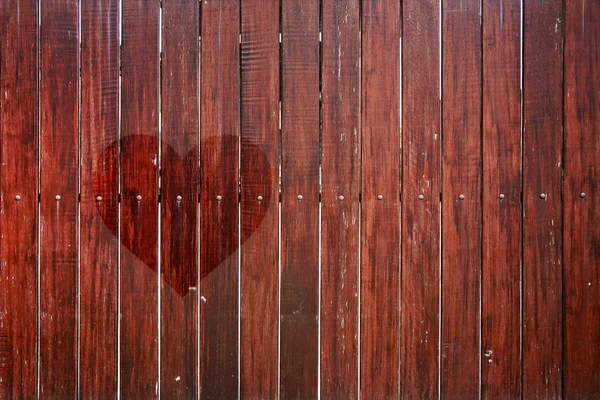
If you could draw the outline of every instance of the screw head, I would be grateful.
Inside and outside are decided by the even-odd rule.
[[[141,195],[137,195],[136,199],[139,201],[143,200],[142,199],[142,196]]]
[[[178,202],[182,201],[182,196],[180,195],[179,194],[176,198]]]
[[[345,196],[342,195],[338,196],[338,199],[341,201],[345,200],[344,199],[344,197]]]
[[[423,194],[419,194],[418,197],[419,200],[423,200],[424,199],[424,195]]]
[[[56,195],[55,198],[56,201],[58,201],[62,198],[61,197],[60,195]]]
[[[586,197],[586,193],[582,192],[580,195],[581,198],[585,198]]]
[[[257,198],[258,201],[262,201],[263,200],[263,196],[259,195]]]
[[[544,193],[541,193],[540,196],[541,199],[546,199],[547,197],[548,196]]]
[[[97,196],[96,199],[97,203],[98,202],[102,201],[102,197],[101,196]]]
[[[459,197],[460,200],[464,200],[465,198],[464,194],[460,194]]]
[[[21,200],[21,196],[20,195],[16,195],[15,198],[15,200],[20,201]]]
[[[504,199],[505,199],[505,195],[504,194],[500,194],[499,197],[501,200]]]
[[[378,201],[379,200],[383,200],[383,194],[382,196],[381,194],[377,196]]]

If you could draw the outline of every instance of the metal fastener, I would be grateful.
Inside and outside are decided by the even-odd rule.
[[[257,198],[258,201],[262,201],[263,200],[263,196],[259,195]]]
[[[217,195],[216,198],[217,201],[221,201],[222,200],[222,196],[221,195]]]
[[[342,195],[338,196],[338,199],[341,201],[345,200],[344,199],[344,197],[345,196]]]
[[[382,196],[381,194],[377,196],[378,201],[379,200],[383,200],[383,194]]]
[[[302,200],[303,198],[304,197],[300,194],[297,196],[298,200]]]
[[[102,197],[101,196],[97,196],[96,199],[96,201],[100,202],[101,200],[102,202]]]
[[[500,194],[499,197],[501,200],[504,199],[505,199],[505,195],[504,194]]]
[[[180,195],[179,194],[176,198],[178,202],[182,201],[182,196]]]
[[[142,200],[142,196],[141,195],[137,195],[137,197],[136,197],[138,201],[141,201]]]
[[[585,198],[586,197],[586,193],[582,192],[580,195],[581,198]]]
[[[61,196],[60,195],[56,195],[55,198],[58,202],[61,198]]]
[[[541,199],[546,199],[547,197],[548,196],[544,193],[541,193],[540,196]]]
[[[425,199],[424,198],[424,196],[425,195],[422,194],[418,195],[418,199],[421,200]]]
[[[20,195],[16,195],[15,198],[18,202],[19,201],[21,200],[21,196]]]
[[[460,200],[464,200],[465,198],[466,197],[462,194],[460,194],[459,197]]]

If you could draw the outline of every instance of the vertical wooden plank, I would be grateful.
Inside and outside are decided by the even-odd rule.
[[[360,169],[360,5],[358,1],[337,1],[323,1],[322,88],[323,93],[322,164],[323,171],[322,228],[321,317],[321,398],[358,398],[358,266]]]
[[[241,335],[240,339],[241,365],[241,398],[277,398],[278,381],[278,257],[279,227],[278,218],[279,108],[279,20],[280,6],[278,1],[266,0],[254,0],[242,2],[241,83],[241,169],[242,192],[241,201],[241,232],[242,236],[241,271]]]
[[[318,389],[318,287],[319,171],[319,0],[282,0],[282,155],[281,255],[280,334],[280,394],[282,398],[316,398]]]
[[[78,5],[76,0],[62,0],[51,2],[42,2],[41,39],[41,167],[40,310],[40,397],[66,398],[76,396],[77,382],[77,254],[78,168]]]
[[[120,343],[120,389],[122,398],[155,398],[158,394],[158,281],[157,277],[158,237],[158,191],[157,184],[158,144],[159,30],[159,0],[129,0],[122,3],[122,85],[120,171],[121,176],[120,233],[121,248],[120,289],[121,336]]]
[[[192,1],[163,0],[162,31],[162,95],[161,182],[161,274],[161,396],[167,398],[196,398],[198,394],[198,246],[198,201],[199,75],[199,2]]]
[[[442,169],[442,360],[441,393],[443,398],[475,398],[479,396],[479,374],[481,239],[481,177],[481,45],[480,0],[456,1],[445,0],[443,4],[442,19],[443,60],[442,73],[442,108],[443,124]]]
[[[562,164],[562,106],[563,2],[559,0],[545,1],[529,0],[524,4],[523,27],[523,206],[523,325],[522,330],[523,398],[558,398],[562,397],[561,382],[562,354],[562,265],[561,247],[562,243],[561,186]]]
[[[201,296],[201,329],[200,371],[201,399],[221,398],[236,398],[238,393],[238,179],[239,99],[240,95],[239,80],[239,0],[218,0],[202,3],[202,56],[201,119],[201,229],[200,240],[201,274],[200,292]]]
[[[402,293],[400,377],[402,398],[437,398],[439,391],[439,341],[440,227],[440,153],[441,149],[440,102],[440,23],[439,12],[441,5],[439,0],[404,0],[403,5],[403,41],[402,45],[403,71],[403,153],[402,252],[402,272],[401,283]]]
[[[596,1],[581,1],[568,4],[565,9],[565,56],[564,73],[565,95],[564,100],[565,136],[564,193],[564,304],[565,308],[564,341],[564,397],[569,398],[600,398],[600,292],[600,188],[598,184],[600,177],[600,74],[598,68],[600,64],[600,3]]]
[[[118,311],[117,307],[118,285],[118,166],[117,162],[118,136],[118,94],[119,74],[118,51],[119,47],[118,28],[118,0],[109,0],[98,2],[89,0],[81,3],[81,161],[80,290],[80,395],[85,398],[117,398],[117,332]]]
[[[0,204],[0,299],[2,312],[0,318],[0,398],[35,398],[37,393],[37,296],[38,156],[38,38],[37,1],[4,0],[0,13],[1,35],[0,44],[0,169],[1,173]]]
[[[386,1],[367,0],[362,3],[362,216],[361,249],[361,378],[361,398],[397,398],[399,394],[399,334],[400,190],[400,6],[400,1]]]
[[[521,224],[521,180],[520,175],[521,161],[520,56],[521,0],[483,0],[483,155],[483,232],[481,366],[481,398],[520,398],[521,388],[520,328]]]

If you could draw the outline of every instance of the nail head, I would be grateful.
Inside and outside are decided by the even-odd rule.
[[[222,200],[222,196],[221,195],[217,195],[216,197],[217,201],[221,201]]]
[[[580,195],[581,198],[585,198],[586,197],[586,193],[582,192]]]
[[[102,202],[102,197],[101,196],[97,196],[96,199],[96,201],[100,202],[101,200]]]
[[[341,195],[337,198],[341,201],[345,200],[344,199],[344,196],[342,195]]]
[[[136,197],[138,201],[141,201],[142,200],[142,196],[141,195],[137,195],[137,197]]]
[[[541,199],[546,199],[547,197],[548,196],[544,193],[541,193],[540,196]]]
[[[20,195],[16,195],[15,198],[18,202],[19,201],[21,200],[21,196]]]
[[[382,196],[381,194],[377,196],[378,201],[379,200],[383,200],[383,194]]]
[[[182,197],[183,196],[179,195],[176,197],[177,201],[182,201]]]
[[[297,196],[298,200],[302,200],[303,198],[303,197],[301,194]]]
[[[422,194],[421,193],[418,197],[419,200],[423,200],[424,199],[424,195]]]
[[[61,196],[60,195],[56,195],[55,198],[58,202],[61,198]]]
[[[257,198],[258,201],[262,201],[263,200],[263,196],[259,195]]]
[[[500,194],[499,197],[501,199],[505,199],[505,195],[504,194]]]
[[[462,194],[460,194],[459,197],[460,200],[464,200],[465,198],[466,197]]]

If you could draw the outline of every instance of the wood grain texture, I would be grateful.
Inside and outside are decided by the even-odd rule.
[[[268,0],[255,0],[242,2],[241,85],[241,218],[242,249],[241,254],[241,331],[240,346],[241,358],[241,398],[276,398],[278,385],[278,284],[279,280],[278,261],[279,224],[278,220],[279,124],[279,3]]]
[[[500,1],[483,0],[483,143],[483,221],[482,268],[481,397],[488,399],[520,399],[521,387],[520,288],[521,266],[521,165],[520,44],[521,0]]]
[[[199,298],[198,227],[199,85],[199,3],[194,1],[163,0],[162,5],[162,73],[161,202],[161,387],[161,398],[196,398],[198,394],[198,302]]]
[[[38,46],[37,1],[3,0],[1,5],[0,20],[0,138],[0,310],[0,398],[35,398],[37,394],[37,258],[38,199]],[[21,13],[11,12],[18,7]]]
[[[122,398],[156,398],[158,386],[158,200],[158,146],[159,30],[159,1],[134,0],[123,2],[122,19],[122,92],[120,157],[121,211],[120,239],[121,243],[120,288],[121,337],[120,342],[120,388]]]
[[[321,242],[322,247],[321,286],[321,346],[320,350],[321,364],[321,399],[358,399],[358,292],[359,288],[358,273],[360,165],[360,7],[359,1],[327,1],[322,4],[323,31],[322,56],[322,89],[323,95],[322,116],[322,176],[323,184]]]
[[[40,278],[40,360],[39,373],[40,397],[71,398],[76,396],[77,386],[77,264],[78,260],[77,225],[78,203],[78,38],[78,5],[76,0],[59,0],[42,3],[41,56],[41,155]]]
[[[474,398],[479,397],[480,315],[481,243],[482,206],[481,201],[482,162],[481,157],[481,47],[480,2],[475,0],[458,2],[447,0],[443,2],[442,17],[443,56],[442,77],[442,115],[443,119],[442,174],[442,357],[441,394],[443,398]]]
[[[600,3],[596,1],[571,2],[566,8],[565,20],[564,113],[565,122],[564,141],[565,148],[563,197],[564,202],[564,333],[563,394],[565,398],[600,398],[600,298],[598,289],[600,285],[600,127],[600,74],[598,68],[600,64]]]
[[[201,137],[200,164],[201,178],[201,233],[200,237],[201,281],[200,285],[201,303],[200,395],[202,399],[225,398],[236,398],[238,391],[238,230],[239,116],[240,80],[239,71],[239,0],[202,2],[202,38]]]
[[[402,13],[403,17],[402,55],[403,59],[403,122],[402,126],[403,140],[402,265],[401,290],[402,294],[400,376],[402,398],[437,398],[439,393],[439,327],[440,309],[439,305],[440,263],[440,205],[439,201],[440,185],[441,126],[440,121],[440,45],[439,30],[440,26],[439,11],[441,5],[439,0],[404,0]]]
[[[563,20],[563,4],[560,0],[542,1],[532,0],[525,5],[523,19],[523,167],[523,315],[522,320],[523,398],[558,398],[562,397],[561,382],[562,354],[562,291],[562,215],[561,211],[562,139],[562,94]],[[546,200],[539,197],[542,193],[546,195]]]
[[[362,168],[361,296],[360,300],[361,324],[361,359],[360,394],[361,398],[378,399],[397,398],[399,394],[399,355],[400,281],[400,145],[400,2],[368,0],[362,3]]]
[[[282,0],[282,178],[281,233],[280,355],[280,397],[285,398],[316,398],[318,390],[318,275],[319,184],[319,0]]]
[[[118,245],[116,233],[118,229],[118,161],[117,157],[118,127],[119,44],[118,19],[118,0],[82,1],[81,6],[81,148],[80,156],[81,172],[80,235],[80,395],[85,398],[117,398],[118,332]]]

